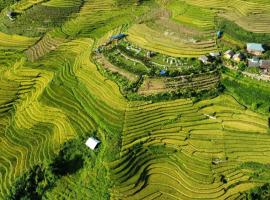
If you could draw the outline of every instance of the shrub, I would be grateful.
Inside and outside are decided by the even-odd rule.
[[[224,18],[219,18],[218,22],[217,20],[217,25],[218,29],[241,41],[248,42],[253,42],[264,43],[268,44],[270,40],[270,34],[262,33],[255,33],[247,31],[242,28],[236,24]]]
[[[255,188],[251,190],[248,193],[247,191],[246,198],[248,200],[263,200],[270,199],[270,183],[267,183],[263,185]]]
[[[238,64],[238,68],[240,71],[244,71],[246,68],[246,64],[243,62],[239,62]]]
[[[41,165],[37,165],[33,167],[30,170],[24,174],[18,179],[17,180],[11,189],[11,195],[7,198],[11,200],[24,199],[33,199],[37,200],[42,199],[42,197],[46,190],[47,190],[52,187],[54,183],[57,178],[58,177],[45,167]]]
[[[37,165],[33,166],[30,170],[25,173],[16,180],[11,190],[8,200],[27,199],[32,199],[39,200],[43,197],[47,190],[51,189],[59,178],[64,175],[71,174],[76,172],[83,167],[85,159],[88,159],[92,157],[88,149],[84,144],[85,138],[81,137],[66,142],[61,148],[60,152],[47,164],[41,165]]]

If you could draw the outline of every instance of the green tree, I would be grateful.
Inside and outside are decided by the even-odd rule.
[[[246,64],[243,62],[239,62],[238,64],[238,68],[240,71],[244,71],[246,68]]]
[[[266,200],[270,199],[270,183],[267,183],[259,187],[253,189],[246,194],[246,199],[249,200]]]

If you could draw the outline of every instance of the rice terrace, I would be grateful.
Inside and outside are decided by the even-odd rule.
[[[133,200],[270,200],[270,0],[265,0],[0,0],[0,200]]]

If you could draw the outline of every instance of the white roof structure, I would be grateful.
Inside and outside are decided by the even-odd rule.
[[[250,51],[256,51],[261,52],[265,51],[265,50],[262,45],[263,44],[257,43],[247,43],[247,50]]]
[[[85,146],[87,146],[93,150],[95,149],[100,142],[100,141],[92,137],[88,138],[88,139],[85,144],[87,145]]]
[[[207,56],[203,55],[204,56],[200,56],[199,59],[201,61],[204,63],[207,63],[209,60]]]
[[[211,119],[215,119],[216,121],[217,118],[213,116],[207,114],[203,114],[206,116],[210,118]]]
[[[217,57],[220,56],[220,53],[218,52],[212,52],[209,54],[213,57]]]

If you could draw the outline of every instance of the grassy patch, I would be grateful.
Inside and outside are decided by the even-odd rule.
[[[229,37],[234,38],[237,41],[241,41],[245,43],[252,42],[256,42],[265,44],[269,44],[270,36],[270,34],[264,33],[256,33],[248,31],[242,28],[236,24],[230,21],[223,18],[216,18],[218,19],[216,23],[219,30],[221,30],[225,33],[229,35]],[[231,43],[235,43],[238,45],[239,42],[235,42],[235,41]],[[225,35],[225,41],[228,37],[228,36]],[[229,39],[230,41],[233,39]]]
[[[265,113],[269,113],[270,106],[269,102],[270,96],[270,87],[269,83],[261,82],[247,78],[241,76],[234,72],[230,71],[227,68],[224,75],[223,76],[222,83],[225,87],[227,91],[228,91],[239,100],[239,101],[253,110],[254,110]]]
[[[15,34],[28,36],[35,37],[40,36],[56,27],[60,26],[69,18],[72,13],[79,11],[79,6],[64,8],[53,7],[40,5],[35,5],[18,15],[14,21],[11,21],[7,18],[1,19],[2,21],[1,26],[1,30],[7,33],[11,34]]]

